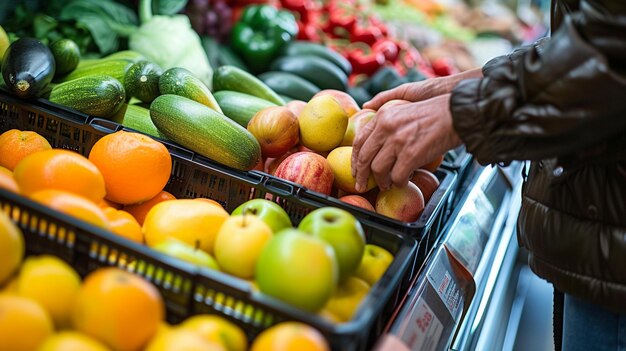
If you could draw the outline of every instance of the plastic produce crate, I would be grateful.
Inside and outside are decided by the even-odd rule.
[[[394,254],[394,260],[379,282],[374,285],[351,321],[335,325],[316,315],[301,311],[263,294],[253,291],[248,283],[240,279],[165,256],[151,249],[33,202],[28,199],[0,189],[0,208],[12,216],[25,234],[28,254],[55,254],[69,263],[83,276],[99,267],[115,266],[140,274],[158,287],[166,303],[168,321],[175,324],[190,315],[209,312],[221,315],[243,327],[251,338],[271,325],[286,320],[302,321],[315,327],[323,333],[334,350],[366,350],[379,334],[402,296],[401,289],[409,279],[414,268],[417,243],[411,238],[372,222],[361,220],[368,242],[383,247]],[[281,204],[287,211],[295,225],[309,212],[322,205],[301,199],[297,193],[286,191],[280,184],[276,188],[271,178],[252,173],[233,171],[169,143],[165,143],[173,158],[172,174],[165,189],[179,198],[207,197],[220,201],[229,212],[242,203],[252,198],[269,198]],[[56,106],[44,100],[24,102],[0,91],[0,133],[12,128],[36,131],[50,141],[52,147],[69,149],[87,155],[96,141],[101,137],[122,127],[105,120],[97,119]]]
[[[457,175],[457,181],[453,189],[453,192],[449,199],[450,204],[449,207],[449,211],[452,212],[454,205],[455,207],[462,194],[463,186],[471,172],[473,162],[473,156],[469,153],[467,151],[464,145],[460,146],[447,152],[441,165],[442,168],[455,172]]]

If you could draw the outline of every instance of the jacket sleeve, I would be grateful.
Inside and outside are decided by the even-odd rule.
[[[599,143],[626,133],[626,1],[581,0],[580,11],[566,17],[558,30],[551,38],[514,52],[510,55],[492,60],[483,69],[484,78],[463,81],[453,90],[450,105],[455,129],[470,151],[482,164],[522,160],[534,160],[571,155],[582,151]]]

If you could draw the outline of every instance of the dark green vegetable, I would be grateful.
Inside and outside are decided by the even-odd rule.
[[[62,76],[74,70],[78,66],[80,59],[80,51],[78,45],[70,39],[63,39],[56,41],[49,46],[55,60],[56,66],[55,76]]]
[[[125,98],[125,93],[123,85],[116,79],[110,76],[104,75],[95,75],[77,79],[56,85],[52,90],[49,97],[49,101],[62,105],[73,108],[81,112],[98,117],[107,118],[115,114],[120,108],[124,102]]]
[[[215,93],[214,95],[224,114],[245,128],[246,128],[250,120],[259,111],[268,107],[274,107],[278,105],[255,96],[233,91],[222,90]]]
[[[288,72],[283,72],[269,71],[258,76],[262,81],[278,94],[290,97],[290,100],[296,99],[304,101],[310,100],[314,95],[320,91],[320,89],[312,83],[303,78]]]
[[[352,67],[349,61],[339,53],[326,46],[312,42],[302,41],[294,41],[285,45],[280,52],[280,56],[314,55],[327,60],[334,64],[344,71],[345,74],[350,75],[352,71]]]
[[[125,127],[136,130],[151,136],[163,139],[168,139],[165,135],[159,131],[151,120],[149,108],[131,104],[124,104],[115,115],[111,117],[111,120],[117,123],[121,124]]]
[[[131,66],[126,73],[124,83],[126,90],[127,97],[135,97],[144,102],[149,103],[153,101],[156,97],[160,95],[159,84],[159,79],[163,73],[161,67],[154,63],[147,61],[140,61]]]
[[[159,80],[159,89],[161,94],[172,94],[186,97],[202,104],[218,112],[223,113],[219,105],[211,92],[206,85],[197,78],[189,71],[183,68],[175,67],[167,70],[162,74]]]
[[[249,73],[233,66],[222,66],[215,71],[213,77],[213,87],[215,91],[225,90],[236,91],[261,98],[281,106],[285,104],[285,103],[281,97],[264,83],[256,77]]]
[[[296,56],[282,57],[270,64],[270,70],[286,72],[299,76],[309,81],[321,89],[332,89],[344,91],[347,89],[347,85],[348,77],[342,70],[327,60],[311,55],[300,55]]]
[[[28,38],[21,38],[12,43],[7,49],[4,55],[2,63],[2,75],[6,85],[11,92],[21,98],[39,97],[46,93],[49,85],[55,73],[55,62],[54,57],[48,47],[36,39]]]

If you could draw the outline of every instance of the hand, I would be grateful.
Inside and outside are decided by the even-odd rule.
[[[364,190],[371,169],[377,184],[382,190],[386,190],[393,184],[400,187],[406,186],[413,172],[421,166],[432,161],[447,151],[461,144],[460,140],[453,128],[449,105],[450,94],[446,94],[425,101],[384,107],[378,111],[374,119],[367,124],[357,135],[353,144],[352,165],[352,172],[356,179],[356,189],[360,191]]]
[[[420,82],[410,83],[403,84],[393,89],[382,92],[378,94],[370,101],[364,104],[362,108],[367,108],[375,110],[379,109],[382,105],[391,100],[406,100],[412,102],[416,102],[425,100],[442,95],[449,94],[460,81],[465,79],[482,77],[482,69],[478,68],[470,70],[454,75],[425,80]]]

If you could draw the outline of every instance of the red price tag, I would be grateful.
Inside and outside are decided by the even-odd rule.
[[[419,315],[417,318],[415,322],[422,333],[426,333],[433,319],[433,317],[432,313],[426,310],[423,310],[423,312],[420,317]]]

